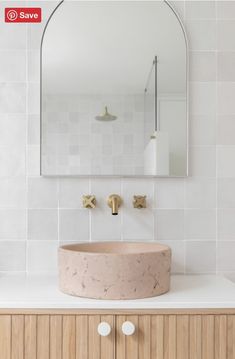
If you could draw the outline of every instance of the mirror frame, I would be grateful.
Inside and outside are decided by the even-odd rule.
[[[139,178],[143,179],[154,178],[168,178],[166,179],[175,178],[185,178],[189,176],[189,51],[188,40],[185,28],[180,16],[174,8],[169,2],[169,0],[162,0],[173,12],[178,20],[184,35],[186,50],[186,139],[186,174],[181,176],[172,176],[150,175],[103,175],[56,175],[47,175],[42,173],[42,96],[43,98],[42,89],[42,50],[44,37],[49,23],[54,14],[60,6],[65,0],[61,0],[56,6],[50,15],[46,23],[42,34],[40,46],[40,145],[40,176],[46,177],[50,177],[83,178]],[[124,0],[124,2],[127,1],[129,0]],[[93,0],[86,0],[91,1]],[[154,1],[160,1],[156,0]]]

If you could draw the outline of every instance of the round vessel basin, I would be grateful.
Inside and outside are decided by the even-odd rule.
[[[85,243],[68,245],[64,245],[59,248],[59,287],[62,292],[72,295],[82,297],[101,299],[113,299],[117,300],[146,298],[160,295],[169,291],[170,283],[171,250],[168,246],[156,243],[130,242],[98,242],[94,243]]]

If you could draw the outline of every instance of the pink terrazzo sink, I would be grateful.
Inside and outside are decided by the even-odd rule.
[[[132,242],[99,242],[97,243],[86,243],[69,245],[65,245],[59,248],[59,286],[61,291],[71,295],[90,298],[103,299],[114,299],[118,300],[137,299],[156,296],[160,295],[169,291],[170,283],[171,250],[168,246],[156,243]]]

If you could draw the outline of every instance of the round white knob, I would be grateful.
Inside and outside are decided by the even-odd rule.
[[[123,323],[122,326],[122,330],[123,334],[129,336],[129,335],[133,335],[135,332],[135,325],[131,322],[129,321],[127,321]]]
[[[99,334],[99,335],[104,336],[108,336],[111,332],[111,328],[110,324],[109,324],[106,322],[101,322],[98,326],[97,330]]]

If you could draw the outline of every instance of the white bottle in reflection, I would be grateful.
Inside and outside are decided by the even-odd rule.
[[[168,133],[160,131],[155,131],[153,135],[151,136],[149,141],[145,148],[144,155],[144,171],[145,175],[149,175],[168,176],[169,174],[169,140]]]

